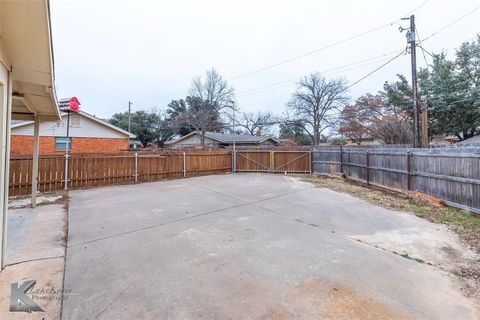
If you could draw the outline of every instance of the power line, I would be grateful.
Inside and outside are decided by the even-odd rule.
[[[319,73],[326,74],[334,74],[340,72],[351,70],[370,65],[377,62],[386,60],[384,58],[380,60],[378,55],[377,57],[367,59],[339,67],[326,70]],[[278,89],[292,84],[296,82],[300,77],[280,82],[273,84],[260,87],[240,92],[241,93],[236,95],[239,97],[243,97],[257,94],[272,90]],[[346,68],[347,66],[351,66],[359,63],[365,61],[371,60],[374,59],[376,60],[370,62],[354,66],[355,67]],[[381,56],[386,56],[392,53],[396,53],[399,51],[394,51]]]
[[[356,67],[360,67],[371,64],[371,63],[366,64],[362,64],[362,63],[374,60],[376,60],[372,62],[378,62],[379,58],[383,58],[399,51],[396,50],[391,52],[385,53],[377,56],[364,59],[351,63],[336,67],[320,71],[320,73],[325,74],[332,73],[333,71],[340,70],[344,71],[352,69],[347,67],[354,66],[360,64],[362,65]],[[241,96],[245,93],[247,93],[258,90],[267,88],[272,87],[283,84],[290,84],[297,81],[301,76],[299,76],[294,78],[259,87],[245,90],[239,92],[236,94]],[[380,61],[382,60],[384,59],[380,59]]]
[[[422,41],[418,31],[418,25],[416,28],[416,35],[418,42],[417,46],[422,49],[422,55],[424,59],[426,67],[427,69],[428,67],[428,62],[425,54],[426,50],[422,48]],[[429,55],[433,57],[431,54]]]
[[[456,19],[450,23],[439,29],[435,32],[431,34],[427,37],[422,40],[424,42],[428,40],[439,33],[445,30],[454,25],[460,21],[474,13],[480,9],[480,6],[477,6],[477,7],[468,12],[460,17]]]
[[[179,92],[175,92],[161,96],[156,97],[144,98],[136,99],[132,99],[132,101],[136,101],[153,100],[161,99],[165,98],[172,97],[176,96],[180,94],[184,94],[188,92],[189,91],[177,91]]]
[[[339,45],[344,43],[358,38],[373,32],[380,30],[400,21],[400,18],[390,22],[346,38],[323,47],[313,50],[307,52],[299,55],[279,62],[268,66],[264,67],[239,75],[227,79],[225,80],[229,81],[236,79],[241,78],[279,66],[302,58],[325,50]],[[180,94],[184,94],[189,91],[178,91],[161,96],[157,97],[134,99],[131,101],[155,100],[176,96]],[[419,9],[425,5],[430,0],[426,0],[412,10],[409,14],[411,14]]]
[[[407,51],[404,49],[398,54],[386,62],[359,79],[350,85],[344,90],[346,90],[350,89],[352,87],[370,76],[378,71],[390,63],[395,60]]]
[[[229,81],[236,79],[245,77],[250,75],[268,70],[273,68],[305,57],[325,50],[339,45],[344,43],[361,37],[368,34],[382,29],[400,21],[402,19],[397,19],[390,22],[357,34],[338,41],[325,46],[299,55],[279,62],[239,75],[226,79]],[[414,12],[425,5],[429,1],[427,0],[412,10],[410,14]]]
[[[433,58],[434,58],[434,55],[425,49],[420,45],[417,45],[417,47],[418,47],[423,51],[421,52],[426,53]]]

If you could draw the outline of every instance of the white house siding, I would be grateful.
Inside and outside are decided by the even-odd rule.
[[[72,114],[71,117],[71,124],[69,134],[70,137],[105,138],[126,138],[126,135],[116,130],[110,128],[79,114]],[[42,122],[40,125],[40,136],[57,136],[61,137],[66,136],[66,117],[63,122],[59,121],[58,122],[52,121]],[[16,135],[33,136],[33,123],[15,128],[12,128],[12,135]],[[80,122],[79,126],[71,125],[76,123],[72,119],[75,117],[80,117]]]
[[[194,134],[176,143],[173,143],[172,146],[174,148],[182,148],[194,146],[200,146],[201,144],[201,138],[198,134]],[[205,138],[205,145],[207,146],[214,145],[218,144],[218,142],[206,137]]]

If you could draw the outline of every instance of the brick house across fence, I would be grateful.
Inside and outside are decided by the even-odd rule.
[[[70,114],[70,128],[69,132],[71,153],[112,153],[121,151],[129,148],[129,139],[137,137],[136,136],[103,120],[97,118],[85,112],[81,111],[75,114]],[[66,114],[62,114],[62,121],[48,121],[40,123],[40,154],[60,154],[65,152],[66,142]],[[34,125],[33,121],[17,121],[12,123],[11,138],[11,154],[16,155],[33,154],[33,137]]]

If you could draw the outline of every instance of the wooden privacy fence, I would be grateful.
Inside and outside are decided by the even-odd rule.
[[[129,153],[113,154],[71,154],[69,158],[68,173],[68,189],[74,189],[108,185],[149,181],[223,173],[232,171],[232,159],[230,151],[222,151],[206,152],[200,151],[196,152],[156,154]],[[38,191],[45,192],[64,189],[65,169],[65,159],[63,155],[42,155],[39,159]],[[31,188],[32,156],[12,156],[10,161],[9,178],[9,196],[30,194]]]
[[[311,152],[302,150],[291,151],[277,150],[237,150],[233,152],[234,171],[239,172],[262,172],[285,173],[311,173]]]
[[[456,148],[420,149],[394,148],[374,148],[370,149],[356,148],[329,147],[313,150],[313,172],[327,174],[343,173],[348,178],[366,183],[399,191],[419,191],[440,198],[450,205],[480,213],[480,153],[478,149]]]

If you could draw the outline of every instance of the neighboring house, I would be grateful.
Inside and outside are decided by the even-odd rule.
[[[469,145],[474,146],[480,146],[480,135],[476,135],[468,139],[466,139],[458,143],[458,145],[462,145],[469,146]]]
[[[137,137],[135,135],[82,111],[78,113],[70,113],[70,126],[69,135],[70,139],[69,146],[72,153],[105,153],[116,152],[129,149],[129,139]],[[51,154],[59,152],[65,152],[66,144],[66,133],[67,117],[66,113],[62,113],[62,121],[49,121],[40,123],[40,154]],[[34,128],[33,121],[17,121],[12,123],[11,140],[11,154],[32,154],[33,150],[33,132]]]
[[[234,134],[226,134],[214,132],[205,132],[205,147],[229,147],[234,145],[239,146],[277,146],[281,143],[276,139],[270,136],[258,136]],[[200,134],[195,131],[175,140],[166,142],[166,146],[174,149],[193,148],[198,148],[202,147],[201,138]]]
[[[448,136],[444,134],[442,135],[437,135],[430,138],[429,146],[447,146],[458,143],[459,142],[459,138],[451,135]]]
[[[286,139],[278,139],[279,143],[280,141],[281,146],[288,147],[296,147],[297,145],[297,143],[291,139],[284,138]]]
[[[360,142],[360,145],[383,145],[384,143],[383,141],[377,138],[370,136],[365,136],[364,138],[363,136]],[[350,138],[345,138],[346,144],[349,145],[353,145],[351,144],[357,145],[359,144],[357,140],[358,139]]]
[[[5,259],[7,232],[7,217],[9,174],[8,169],[10,144],[10,128],[11,120],[33,120],[37,126],[43,121],[55,121],[60,119],[60,115],[55,94],[53,67],[53,53],[51,39],[49,2],[45,0],[37,0],[35,1],[0,1],[0,208],[1,212],[0,221],[0,271],[5,265]],[[38,157],[34,156],[32,163],[31,180],[35,182],[37,175]],[[36,192],[36,184],[32,184],[32,196]],[[32,197],[32,205],[35,205],[34,196]]]

